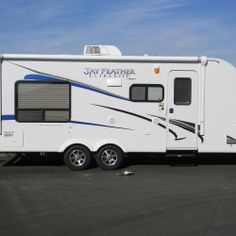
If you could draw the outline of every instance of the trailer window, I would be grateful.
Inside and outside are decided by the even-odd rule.
[[[164,98],[164,87],[161,85],[155,85],[139,84],[135,84],[130,87],[130,100],[136,102],[161,102]]]
[[[148,95],[148,101],[161,101],[163,98],[163,87],[157,86],[159,87],[154,87],[148,86],[147,97]]]
[[[177,105],[190,105],[191,103],[191,97],[192,89],[191,82],[191,78],[175,78],[174,83],[174,104]]]
[[[57,82],[21,81],[16,83],[15,91],[16,95],[16,109],[15,113],[17,121],[22,122],[68,122],[70,119],[70,84],[66,82]]]
[[[131,90],[131,97],[133,101],[145,101],[146,97],[146,88],[143,86],[134,86]]]

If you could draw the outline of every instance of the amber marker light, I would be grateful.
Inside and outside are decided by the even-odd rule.
[[[161,73],[160,72],[160,67],[155,67],[154,69],[154,73],[157,74]]]

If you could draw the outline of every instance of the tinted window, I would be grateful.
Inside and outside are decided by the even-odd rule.
[[[163,98],[163,87],[150,87],[149,85],[148,90],[148,101],[161,101]]]
[[[161,85],[156,85],[138,84],[134,84],[136,85],[132,85],[130,89],[130,99],[131,101],[140,102],[161,102],[164,98],[164,87]]]
[[[175,78],[174,83],[174,104],[177,105],[190,105],[191,103],[191,93],[192,93],[191,79],[189,78]]]
[[[136,86],[132,88],[131,91],[131,96],[132,100],[137,101],[144,101],[146,98],[146,88],[143,86]]]
[[[40,82],[36,81],[32,82],[27,82],[16,82],[16,120],[22,122],[65,122],[69,121],[70,117],[70,83],[50,82]]]

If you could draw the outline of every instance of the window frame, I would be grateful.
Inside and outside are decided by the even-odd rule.
[[[15,110],[15,120],[20,123],[67,123],[71,121],[71,86],[70,82],[64,81],[61,82],[57,81],[28,81],[20,80],[15,82],[15,94],[14,92],[15,98],[15,106],[14,104]],[[69,85],[69,107],[68,109],[62,108],[63,109],[53,108],[31,108],[33,109],[24,108],[22,109],[18,108],[18,85],[20,84],[65,84]],[[41,111],[42,120],[40,121],[22,121],[18,120],[18,111]],[[69,112],[69,116],[67,121],[49,121],[45,120],[45,115],[46,111],[67,111]]]
[[[135,102],[153,103],[159,103],[163,101],[165,97],[165,90],[163,85],[159,84],[132,84],[129,89],[129,97],[130,101]],[[148,100],[148,88],[150,87],[158,87],[162,88],[163,93],[162,94],[162,99],[158,101],[156,100]],[[145,100],[140,100],[132,99],[131,93],[132,95],[132,88],[134,87],[145,87]]]
[[[190,77],[175,77],[174,82],[174,88],[173,90],[174,94],[173,99],[174,97],[174,102],[173,100],[174,105],[179,106],[188,106],[192,104],[192,78]],[[190,82],[190,89],[191,87],[190,94],[190,102],[188,103],[179,103],[181,102],[176,103],[175,98],[175,90],[176,92],[175,87],[176,80],[179,80],[177,79],[182,79],[189,80]]]

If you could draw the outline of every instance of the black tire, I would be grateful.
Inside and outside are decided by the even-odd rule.
[[[90,150],[86,147],[82,145],[75,145],[69,148],[68,148],[64,154],[64,161],[67,166],[72,170],[75,171],[84,170],[89,168],[92,161],[92,156]]]
[[[99,150],[96,155],[96,159],[97,165],[101,168],[105,170],[114,170],[119,168],[122,166],[124,159],[124,154],[122,150],[118,147],[114,145],[106,145]]]

